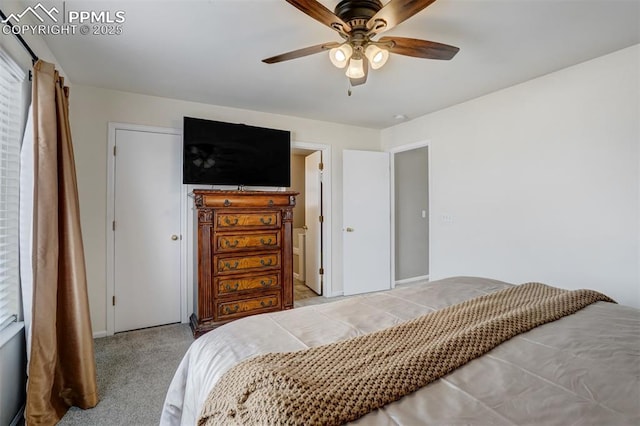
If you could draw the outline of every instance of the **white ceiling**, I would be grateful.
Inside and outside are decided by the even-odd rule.
[[[395,115],[402,114],[411,119],[635,44],[640,43],[640,0],[440,0],[385,34],[426,39],[460,47],[460,53],[450,61],[436,61],[393,55],[382,69],[370,72],[368,82],[354,89],[351,97],[347,96],[348,83],[343,71],[331,66],[327,52],[273,65],[262,64],[261,59],[303,47],[340,39],[336,33],[305,15],[283,0],[135,1],[69,1],[63,6],[68,10],[123,10],[126,14],[122,35],[54,35],[46,37],[46,42],[74,84],[82,84],[159,96],[382,129],[397,123]],[[329,9],[333,9],[338,0],[321,0]],[[46,5],[62,6],[62,1],[41,1]]]

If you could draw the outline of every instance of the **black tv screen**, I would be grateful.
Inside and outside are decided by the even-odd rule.
[[[195,184],[290,187],[290,131],[285,131],[188,117],[184,117],[183,138],[183,184]]]

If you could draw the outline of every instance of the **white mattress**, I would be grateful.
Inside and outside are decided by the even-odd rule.
[[[437,381],[352,423],[360,425],[563,425],[640,425],[640,310],[603,302],[597,302],[574,314],[519,335]],[[511,284],[482,278],[460,277],[437,281],[427,284],[364,295],[341,301],[250,317],[235,321],[206,334],[193,343],[179,366],[168,391],[161,418],[161,425],[194,425],[207,394],[225,371],[245,358],[268,352],[294,351],[345,339],[378,330],[467,299],[499,290]]]

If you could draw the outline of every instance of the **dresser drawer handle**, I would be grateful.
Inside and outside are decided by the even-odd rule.
[[[229,269],[234,270],[239,266],[239,262],[237,260],[232,266],[230,262],[224,262],[224,266]]]
[[[269,200],[268,202],[268,206],[271,207],[275,206],[274,205],[274,201],[273,200]]]
[[[232,244],[229,240],[225,239],[224,240],[224,245],[228,248],[235,248],[238,246],[239,242],[239,240],[234,240],[234,241]]]
[[[273,245],[273,239],[271,238],[269,238],[266,240],[262,238],[261,237],[260,242],[263,246],[268,246]]]
[[[265,261],[265,259],[261,259],[260,262],[261,265],[264,266],[271,266],[273,264],[273,260],[274,259],[270,258]]]
[[[261,301],[260,303],[261,307],[272,307],[273,305],[273,300],[269,300],[268,303],[265,303],[265,301]]]
[[[229,207],[231,204],[231,202],[227,199],[225,199],[224,204],[225,207]]]
[[[273,221],[273,217],[269,217],[267,221],[263,216],[262,218],[261,216],[260,221],[263,225],[271,225]]]
[[[229,283],[225,284],[225,289],[228,291],[237,291],[239,287],[239,282],[236,282],[232,287]]]
[[[233,308],[233,310],[231,307],[227,306],[224,307],[225,314],[233,314],[238,312],[240,307],[239,304],[236,304]]]
[[[226,218],[225,216],[224,222],[229,226],[234,226],[238,224],[238,218],[235,218],[234,222],[233,220],[232,222],[228,216]]]
[[[260,283],[263,287],[270,287],[273,283],[273,279],[269,279],[268,281],[266,280],[261,280]]]

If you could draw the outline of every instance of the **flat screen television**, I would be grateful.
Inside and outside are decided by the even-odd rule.
[[[184,117],[183,138],[183,183],[189,184],[290,187],[290,131],[285,131],[188,117]]]

